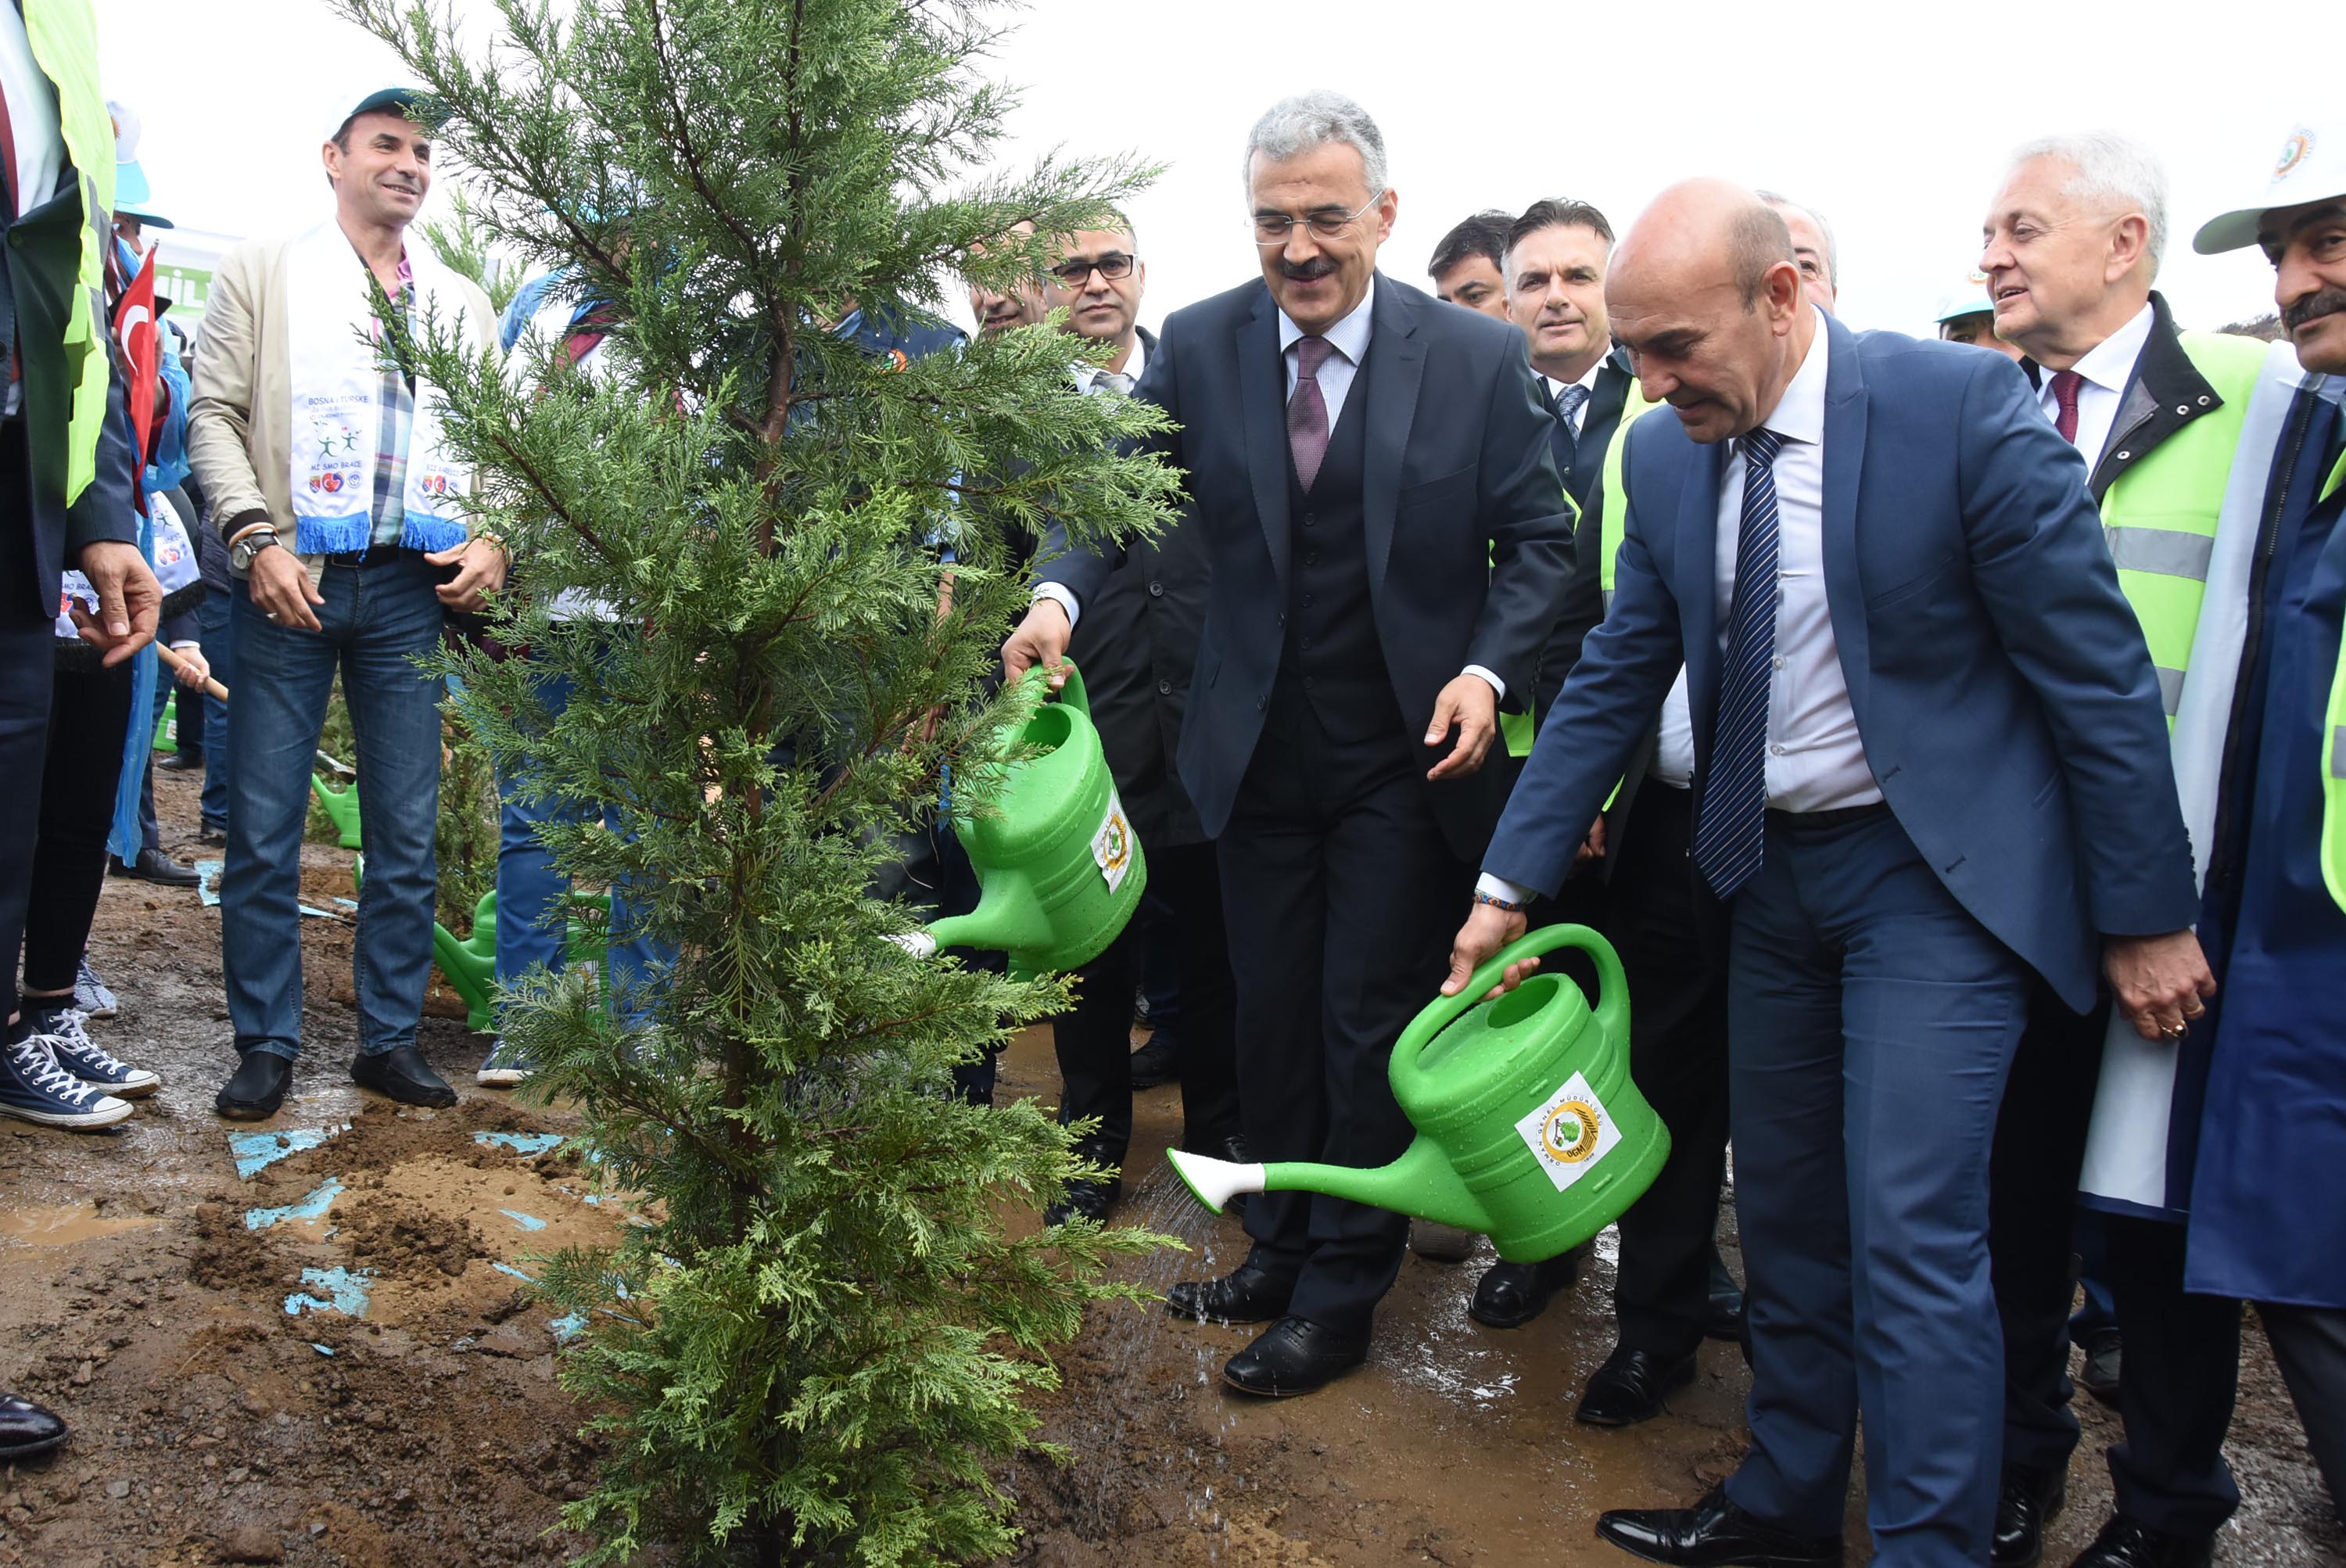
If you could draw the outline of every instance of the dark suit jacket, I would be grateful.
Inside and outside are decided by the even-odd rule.
[[[1210,568],[1192,511],[1185,507],[1179,522],[1156,540],[1134,541],[1103,587],[1081,601],[1082,614],[1068,652],[1083,673],[1093,718],[1124,804],[1144,846],[1196,844],[1206,839],[1174,763],[1204,617]],[[1151,361],[1158,351],[1158,339],[1144,327],[1138,333]]]
[[[87,544],[101,541],[136,542],[135,473],[120,376],[107,336],[108,411],[97,444],[96,477],[69,508],[65,496],[73,385],[63,352],[64,333],[76,301],[82,211],[76,172],[66,167],[51,199],[8,224],[5,200],[0,200],[0,343],[16,343],[22,362],[22,434],[27,461],[0,468],[0,615],[50,620],[58,613],[62,571]]]
[[[2002,357],[1884,332],[1855,334],[1829,318],[1823,552],[1831,626],[1870,768],[1897,820],[1954,898],[2082,1011],[2095,995],[2098,934],[2145,935],[2186,928],[2198,913],[2190,853],[2177,799],[2157,681],[2137,620],[2118,589],[2078,456],[2043,417],[2018,367]],[[1699,789],[1707,771],[1722,665],[1714,573],[1724,444],[1696,445],[1673,416],[1639,420],[1627,435],[1628,509],[1613,604],[1552,711],[1484,864],[1495,874],[1552,892],[1683,661],[1689,673]]]
[[[1438,758],[1422,738],[1440,688],[1474,663],[1504,680],[1511,707],[1527,703],[1538,650],[1555,619],[1571,558],[1570,514],[1547,444],[1548,414],[1540,403],[1521,333],[1502,321],[1442,306],[1423,292],[1380,274],[1375,283],[1371,348],[1351,396],[1365,396],[1364,527],[1373,616],[1412,757]],[[1290,539],[1284,379],[1276,304],[1258,280],[1170,316],[1138,390],[1179,422],[1156,449],[1183,470],[1212,576],[1178,764],[1208,837],[1219,836],[1261,732],[1285,637]],[[1478,858],[1505,794],[1504,769],[1488,762],[1477,775],[1429,786],[1432,805],[1455,853]],[[1066,584],[1087,606],[1122,556],[1119,551],[1066,554],[1063,530],[1046,543],[1042,576]]]
[[[1542,723],[1579,654],[1586,636],[1603,618],[1600,565],[1601,527],[1594,525],[1602,514],[1602,470],[1624,409],[1632,377],[1626,351],[1617,348],[1609,352],[1597,376],[1577,444],[1573,470],[1566,475],[1566,489],[1578,514],[1575,535],[1575,559],[1559,614],[1543,649],[1535,680],[1534,711]],[[1582,537],[1581,523],[1592,524]]]

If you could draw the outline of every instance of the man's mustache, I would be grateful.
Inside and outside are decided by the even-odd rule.
[[[2293,332],[2312,321],[2330,315],[2346,311],[2346,290],[2324,290],[2290,304],[2282,313],[2282,321],[2286,329]]]
[[[1281,274],[1290,280],[1308,281],[1329,276],[1338,270],[1334,260],[1322,256],[1302,262],[1291,262],[1281,257],[1279,264]]]

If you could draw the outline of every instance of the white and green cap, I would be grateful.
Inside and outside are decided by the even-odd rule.
[[[1974,266],[1966,274],[1966,287],[1942,296],[1938,311],[1933,320],[1939,325],[1974,314],[1993,313],[1994,303],[1986,291],[1989,280],[1984,271]]]
[[[2256,245],[2264,215],[2273,210],[2346,195],[2346,117],[2325,124],[2301,122],[2292,128],[2283,143],[2262,195],[2255,202],[2219,215],[2201,227],[2194,238],[2194,250],[2203,254],[2217,254]]]

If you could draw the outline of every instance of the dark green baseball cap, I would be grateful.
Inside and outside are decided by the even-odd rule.
[[[390,114],[422,124],[430,124],[443,112],[439,101],[420,88],[394,87],[382,89],[369,95],[347,113],[330,139],[341,139],[357,118],[369,114]]]

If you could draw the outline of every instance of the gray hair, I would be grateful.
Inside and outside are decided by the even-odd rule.
[[[1357,102],[1331,89],[1316,89],[1284,98],[1266,111],[1250,130],[1242,164],[1242,179],[1250,196],[1253,158],[1259,152],[1269,161],[1283,161],[1326,144],[1339,142],[1352,147],[1362,158],[1367,184],[1373,197],[1388,188],[1388,172],[1383,138],[1374,121]]]
[[[2141,213],[2147,222],[2147,249],[2154,277],[2163,256],[2168,233],[2167,178],[2157,156],[2145,145],[2110,131],[2043,137],[2014,149],[2006,174],[2039,158],[2058,158],[2069,163],[2074,172],[2062,189],[2066,197],[2123,206]]]
[[[1761,202],[1775,208],[1789,208],[1806,215],[1815,225],[1823,239],[1826,267],[1831,287],[1837,291],[1842,278],[1839,270],[1837,238],[1831,223],[1821,211],[1773,190],[1760,189],[1753,192]]]

